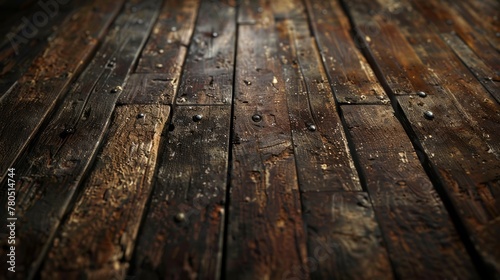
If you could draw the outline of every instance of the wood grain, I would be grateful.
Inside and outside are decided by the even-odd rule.
[[[180,105],[199,104],[211,105],[216,104],[230,104],[232,99],[232,87],[233,81],[236,26],[236,10],[231,1],[227,3],[224,1],[204,1],[201,5],[192,41],[182,74],[182,80],[179,86],[179,92],[176,98],[176,104]]]
[[[368,48],[367,53],[380,75],[382,83],[395,94],[390,78],[393,57],[385,49],[391,45],[396,45],[405,48],[395,52],[397,61],[403,64],[408,71],[420,70],[411,75],[406,74],[417,90],[421,90],[429,94],[424,98],[413,96],[397,96],[398,114],[404,115],[415,142],[425,153],[425,165],[435,178],[443,196],[449,199],[458,216],[482,261],[484,274],[498,275],[500,259],[494,252],[499,244],[486,245],[484,240],[493,240],[486,235],[491,234],[490,226],[497,218],[499,212],[495,197],[488,188],[486,193],[484,187],[498,184],[499,161],[496,147],[497,137],[489,132],[498,131],[498,105],[479,83],[472,75],[457,59],[448,47],[440,47],[443,43],[439,36],[431,31],[420,28],[424,23],[422,17],[415,12],[403,14],[382,11],[380,15],[392,15],[385,19],[368,16],[369,9],[362,0],[347,3],[360,37],[365,38],[366,27],[375,19],[380,31],[379,35],[363,41]],[[434,118],[426,119],[423,114],[427,111],[433,112]],[[395,16],[398,20],[398,25],[392,22]],[[380,6],[376,9],[383,10],[388,8]],[[429,72],[428,66],[434,70]],[[417,36],[411,36],[412,31]],[[489,112],[487,117],[484,112]]]
[[[5,35],[0,42],[0,97],[7,92],[26,71],[30,66],[35,58],[46,48],[48,43],[64,31],[58,30],[63,22],[67,23],[74,17],[79,16],[76,7],[84,6],[84,1],[71,1],[70,3],[60,4],[55,1],[40,1],[37,5],[33,5],[21,13],[17,13],[17,16],[10,19],[6,24],[14,24],[12,28],[2,31],[0,29],[0,34]]]
[[[39,55],[27,71],[0,101],[0,116],[1,121],[0,132],[0,175],[3,182],[7,168],[11,167],[14,161],[26,147],[32,139],[44,120],[53,110],[58,102],[67,91],[72,80],[81,72],[96,48],[99,40],[103,37],[106,28],[111,22],[120,9],[120,2],[107,5],[101,5],[97,11],[92,11],[100,1],[91,1],[80,9],[76,18],[67,20],[63,23],[65,27],[48,45],[46,51]]]
[[[310,36],[307,28],[296,27],[307,25],[305,21],[297,20],[292,21],[285,20],[276,24],[279,35],[279,49],[278,54],[280,58],[283,77],[287,82],[285,88],[288,110],[292,132],[300,188],[301,192],[318,191],[348,191],[361,190],[358,174],[354,165],[335,102],[314,41]]]
[[[125,10],[117,19],[108,35],[94,58],[63,101],[62,105],[32,145],[31,149],[24,154],[15,166],[18,176],[16,187],[18,192],[16,213],[22,226],[17,228],[17,251],[19,258],[19,270],[15,276],[19,278],[32,278],[41,262],[63,216],[95,154],[106,131],[116,102],[122,86],[133,65],[158,14],[159,1],[152,0],[142,3],[138,11]],[[1,196],[2,203],[6,203],[6,196]],[[107,67],[110,61],[114,61],[113,67]],[[136,23],[140,18],[141,24]],[[1,213],[4,218],[6,213]]]
[[[449,278],[478,279],[474,267],[458,235],[440,198],[426,174],[411,144],[410,140],[389,106],[354,106],[342,106],[343,115],[349,128],[366,181],[366,187],[374,206],[374,211],[384,238],[397,277],[403,279],[420,279],[427,277],[444,279]]]
[[[275,31],[260,25],[241,25],[239,29],[234,111],[234,126],[232,164],[228,233],[225,274],[227,279],[271,279],[282,278],[289,269],[295,267],[304,267],[306,259],[306,243],[301,211],[296,169],[285,95],[285,81],[281,73],[281,67],[277,53],[278,39]]]
[[[45,260],[41,274],[44,279],[109,278],[118,279],[127,274],[128,263],[131,259],[138,230],[148,198],[151,192],[161,134],[170,112],[170,107],[162,105],[132,105],[117,107],[107,138],[102,150],[98,155],[91,173],[82,186],[83,192],[76,201],[74,207],[66,220],[61,226]]]
[[[388,256],[369,196],[364,192],[310,192],[302,195],[304,214],[304,219],[307,225],[308,233],[308,249],[309,253],[308,262],[311,273],[311,279],[394,279]],[[305,275],[301,275],[300,270],[293,270],[286,279],[306,279]]]
[[[222,260],[222,244],[226,197],[226,189],[228,174],[230,106],[180,106],[175,108],[166,146],[160,160],[156,183],[150,206],[139,236],[132,271],[140,279],[162,278],[175,279],[219,279]],[[201,116],[200,120],[192,118],[197,115]]]
[[[340,104],[389,104],[389,98],[379,83],[373,71],[365,58],[359,49],[360,45],[352,36],[348,17],[343,13],[338,1],[311,1],[306,1],[312,26],[326,72],[337,101]]]

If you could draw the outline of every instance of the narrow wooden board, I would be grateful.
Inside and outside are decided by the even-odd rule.
[[[39,1],[17,17],[10,19],[17,24],[8,31],[0,43],[0,97],[8,91],[14,84],[26,71],[41,51],[45,49],[50,40],[56,37],[58,26],[62,26],[63,20],[67,18],[66,22],[78,15],[78,8],[82,6],[82,1],[72,1],[69,3],[60,4],[56,1]]]
[[[294,154],[285,91],[286,82],[281,73],[281,67],[278,55],[278,37],[274,29],[259,25],[240,25],[239,29],[234,108],[234,126],[230,199],[225,275],[227,279],[281,279],[292,267],[303,267],[307,273],[306,256],[306,242],[302,218]]]
[[[271,25],[274,21],[274,16],[271,7],[271,1],[267,0],[240,0],[238,7],[238,25],[249,24],[255,24],[259,23],[261,25]]]
[[[179,106],[175,109],[167,137],[168,141],[160,159],[157,180],[149,209],[140,232],[131,272],[140,279],[160,278],[165,279],[219,279],[222,260],[222,245],[224,233],[224,205],[226,201],[226,189],[228,174],[229,142],[231,115],[231,106]],[[200,115],[200,120],[193,117]]]
[[[473,264],[452,223],[447,211],[422,166],[406,133],[389,106],[357,106],[342,106],[342,112],[350,131],[365,178],[367,191],[370,195],[378,222],[386,243],[397,278],[404,279],[421,279],[427,277],[439,279],[452,279],[456,278],[473,279],[478,278]]]
[[[484,140],[494,153],[500,156],[500,137],[497,132],[500,128],[500,109],[497,103],[485,89],[447,46],[437,34],[425,28],[425,19],[415,12],[408,12],[404,14],[392,12],[388,8],[378,7],[382,15],[370,16],[364,1],[358,0],[349,4],[357,26],[361,26],[358,34],[363,38],[367,37],[364,32],[371,32],[367,26],[376,25],[380,34],[369,40],[363,39],[369,48],[368,55],[373,58],[373,64],[384,77],[384,83],[396,94],[399,87],[391,82],[395,61],[406,70],[400,73],[409,80],[413,89],[412,94],[422,91],[430,95],[440,95],[445,96],[450,109],[458,110],[462,116]],[[387,52],[392,46],[397,46],[397,51]]]
[[[95,6],[102,2],[96,0],[90,2],[79,10],[78,16],[75,20],[69,19],[63,23],[65,27],[48,45],[45,52],[38,56],[35,61],[9,92],[0,99],[0,177],[2,182],[5,177],[6,170],[11,167],[14,161],[34,136],[44,120],[54,108],[68,89],[73,78],[79,74],[93,53],[99,41],[104,35],[107,28],[120,9],[120,2],[104,5],[100,4],[99,9],[94,11]]]
[[[316,192],[302,194],[304,214],[304,219],[307,225],[309,254],[308,261],[311,279],[393,279],[393,273],[381,233],[375,217],[374,211],[368,194],[364,192]],[[307,279],[309,275],[304,275],[298,270],[293,270],[286,279]]]
[[[62,224],[45,260],[41,274],[43,279],[75,279],[79,278],[98,279],[122,279],[126,274],[135,244],[136,237],[146,204],[151,192],[161,135],[171,108],[164,105],[131,105],[117,107],[104,147],[98,156],[91,173],[82,186],[83,192],[76,201],[75,206],[64,223]]]
[[[259,0],[255,1],[249,0],[244,0],[239,2],[238,24],[256,24],[272,26],[273,22],[289,19],[307,20],[307,15],[302,0],[276,0],[272,1],[268,0]]]
[[[307,0],[306,2],[311,20],[311,24],[329,80],[334,91],[336,99],[339,104],[389,104],[389,99],[385,92],[379,83],[372,69],[359,49],[359,43],[353,39],[348,17],[343,13],[338,1],[315,1]]]
[[[500,165],[498,158],[498,149],[494,148],[498,143],[496,135],[484,131],[498,131],[498,126],[495,121],[498,117],[498,105],[483,88],[477,88],[479,92],[471,91],[467,82],[478,83],[474,77],[465,80],[461,77],[450,81],[450,76],[460,75],[466,77],[472,74],[467,70],[461,73],[456,69],[450,69],[450,62],[442,58],[451,58],[448,47],[432,50],[430,55],[419,58],[429,51],[428,47],[442,40],[432,32],[413,27],[409,28],[410,21],[418,16],[409,12],[406,16],[384,12],[380,14],[398,16],[398,27],[387,18],[369,16],[369,8],[366,4],[374,5],[372,1],[357,1],[347,3],[360,37],[365,38],[364,31],[375,19],[381,34],[363,42],[369,47],[366,53],[379,73],[381,81],[389,90],[393,91],[392,86],[388,79],[393,58],[385,50],[388,43],[405,47],[397,53],[404,54],[403,58],[398,57],[396,60],[405,62],[406,68],[423,70],[417,74],[408,76],[417,89],[429,94],[424,98],[413,96],[397,96],[398,113],[405,122],[417,146],[421,146],[428,171],[432,173],[436,184],[444,198],[449,199],[454,209],[451,214],[458,216],[479,256],[478,264],[482,264],[480,273],[484,275],[493,274],[499,275],[500,267],[500,258],[497,253],[498,244],[485,242],[493,239],[491,228],[500,213],[495,197],[491,192],[491,186],[498,185],[498,172]],[[463,88],[454,93],[446,87],[450,84]],[[426,110],[435,113],[432,120],[424,117]],[[438,70],[429,72],[421,60],[425,60],[429,66]],[[429,42],[422,40],[422,36],[436,36]],[[458,69],[464,68],[459,61]],[[407,32],[408,41],[402,33]],[[480,107],[488,108],[481,112]]]
[[[177,105],[202,104],[230,104],[232,97],[232,85],[234,68],[234,64],[236,29],[236,9],[232,4],[223,0],[219,1],[206,1],[202,2],[198,16],[197,23],[182,74],[182,78],[176,100]]]
[[[300,20],[289,21],[285,20],[276,24],[279,35],[279,43],[280,47],[278,53],[283,71],[283,77],[287,82],[285,88],[293,139],[300,188],[301,192],[316,191],[360,191],[361,187],[358,174],[349,150],[348,144],[330,87],[313,38],[309,37],[309,30],[297,26],[307,26],[307,22]],[[300,30],[307,30],[306,34],[300,32]]]
[[[142,53],[135,72],[138,73],[161,73],[166,74],[167,78],[179,80],[182,67],[193,32],[198,11],[200,0],[170,0],[164,2],[163,6],[160,12],[160,16],[157,21]]]
[[[441,33],[454,33],[458,36],[490,67],[494,69],[497,73],[500,72],[500,56],[498,55],[499,49],[492,46],[484,35],[474,30],[470,25],[460,14],[456,9],[457,4],[452,4],[451,1],[442,1],[431,0],[422,2],[420,1],[409,0],[412,4],[416,11],[420,12],[426,23],[431,22],[436,29]],[[496,7],[497,11],[500,7],[500,4],[497,3]],[[405,1],[403,5],[410,3]]]
[[[18,241],[16,242],[19,270],[16,277],[33,277],[44,256],[62,218],[97,150],[104,135],[120,91],[118,86],[122,86],[141,50],[157,15],[161,0],[151,0],[142,3],[136,12],[125,10],[116,20],[99,51],[63,101],[61,107],[40,134],[27,152],[19,160],[15,166],[18,177],[16,188],[18,195],[16,215],[20,226],[16,228]],[[1,202],[6,203],[6,196],[2,193]],[[115,62],[112,67],[108,67],[110,60]],[[2,246],[2,256],[5,256],[4,251]],[[3,219],[6,213],[1,214]],[[138,20],[143,20],[139,25]]]
[[[177,90],[179,76],[173,75],[166,75],[162,73],[132,73],[129,77],[123,89],[123,91],[117,103],[120,104],[172,104]],[[175,78],[168,78],[173,76]]]
[[[492,47],[499,51],[500,51],[500,18],[498,12],[500,9],[500,2],[493,0],[478,1],[470,0],[465,1],[447,1],[447,3],[455,9],[469,24],[472,27],[480,34],[484,36],[489,42]]]
[[[495,99],[500,104],[500,78],[494,70],[484,63],[484,61],[475,54],[460,38],[455,35],[442,33],[441,35],[444,39],[447,44],[452,48],[455,53],[470,70],[478,80],[488,91]]]

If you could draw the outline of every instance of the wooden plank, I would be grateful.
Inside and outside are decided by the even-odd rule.
[[[331,90],[313,39],[309,35],[309,30],[296,26],[308,24],[304,21],[296,20],[292,22],[287,20],[275,24],[279,34],[279,41],[280,47],[278,53],[282,65],[283,77],[287,82],[285,88],[292,132],[300,188],[301,192],[316,191],[360,191],[361,187],[358,174],[349,150],[347,141]],[[306,34],[300,32],[300,30],[307,30]]]
[[[120,9],[119,3],[101,5],[97,11],[93,10],[98,1],[92,1],[79,9],[79,16],[74,20],[68,19],[63,23],[65,27],[48,45],[45,52],[40,55],[12,89],[0,99],[0,118],[2,122],[0,129],[0,170],[1,182],[5,177],[6,170],[11,167],[14,161],[25,148],[28,142],[32,139],[44,120],[54,108],[63,95],[68,89],[73,78],[79,74],[97,46],[98,41],[104,36],[104,32]]]
[[[422,67],[427,67],[427,72],[431,72],[433,77],[432,81],[424,79],[425,83],[430,83],[435,87],[442,87],[443,93],[449,96],[452,106],[457,107],[479,135],[481,135],[496,154],[500,156],[500,135],[497,134],[500,129],[500,108],[498,104],[478,81],[470,71],[463,65],[459,59],[445,43],[440,36],[426,28],[422,28],[426,22],[426,18],[414,12],[407,12],[405,15],[395,14],[393,19],[398,20],[398,27],[393,29],[395,29],[394,38],[400,37],[399,41],[406,40],[410,43],[423,64]],[[383,23],[378,24],[384,29]],[[406,38],[400,38],[402,34]]]
[[[161,156],[156,184],[148,212],[141,229],[132,266],[135,275],[140,279],[160,278],[171,279],[218,279],[222,262],[222,239],[224,235],[224,206],[226,199],[226,189],[228,174],[229,142],[229,134],[231,118],[231,106],[177,106],[172,119],[165,149]]]
[[[225,274],[227,279],[281,279],[290,268],[306,266],[306,243],[297,183],[297,177],[285,91],[285,81],[281,73],[281,67],[278,55],[278,37],[274,29],[259,25],[240,25],[239,29],[234,108],[234,127],[230,200]]]
[[[478,80],[488,91],[495,99],[500,104],[500,77],[496,75],[496,72],[482,61],[460,38],[455,35],[442,33],[441,35],[450,48],[452,48],[455,53],[461,60],[470,70]]]
[[[308,261],[311,272],[310,279],[393,279],[393,274],[386,249],[382,246],[383,242],[379,227],[376,221],[374,211],[368,194],[363,192],[310,192],[302,195],[304,211],[304,216],[308,231],[308,246],[309,256]],[[286,279],[305,279],[308,277],[297,270],[293,270]]]
[[[176,78],[168,78],[172,76],[161,73],[132,73],[129,77],[123,89],[123,91],[117,103],[120,104],[172,104],[177,90],[178,82],[178,75],[171,75]]]
[[[192,35],[199,6],[199,0],[175,0],[171,1],[165,1],[161,10],[159,19],[155,25],[146,45],[142,52],[135,73],[161,73],[166,74],[167,78],[180,80],[179,78],[187,50],[186,46],[190,45],[190,40]]]
[[[126,78],[138,56],[156,18],[161,1],[152,0],[142,3],[135,12],[127,9],[118,17],[96,55],[64,100],[61,107],[40,134],[30,150],[21,157],[15,166],[18,177],[16,188],[18,193],[17,212],[19,226],[17,227],[16,256],[19,256],[19,270],[16,275],[32,278],[41,263],[62,218],[96,152],[105,133],[118,96]],[[6,197],[4,194],[1,198],[2,203],[6,203]],[[108,67],[110,60],[115,62],[112,67]],[[2,257],[5,251],[2,246]],[[131,4],[138,3],[131,0]],[[4,218],[6,213],[0,214]]]
[[[446,89],[447,84],[451,84],[448,72],[452,75],[459,75],[443,57],[450,57],[446,46],[442,52],[438,49],[425,59],[427,63],[433,68],[442,70],[420,72],[417,79],[413,81],[417,89],[427,93],[427,97],[423,98],[412,96],[398,96],[397,101],[401,111],[396,112],[407,121],[408,129],[414,134],[413,139],[425,154],[426,166],[433,175],[436,183],[444,197],[449,200],[454,208],[452,215],[457,215],[464,226],[471,241],[480,257],[481,273],[487,275],[491,272],[498,275],[500,260],[496,252],[499,245],[485,242],[492,239],[490,225],[497,219],[500,209],[491,191],[492,186],[498,185],[498,171],[500,167],[496,145],[496,135],[484,132],[483,123],[490,121],[485,130],[498,131],[498,125],[494,123],[498,115],[498,105],[480,88],[478,93],[472,92],[463,84],[469,81],[474,82],[475,78],[464,80],[451,79],[466,88],[452,94],[450,89]],[[417,38],[408,40],[415,44],[417,40],[421,46],[413,49],[401,33],[407,20],[402,16],[398,17],[398,27],[389,21],[384,21],[378,17],[369,16],[364,1],[354,1],[347,4],[360,36],[364,38],[365,27],[375,18],[380,29],[380,35],[363,41],[369,48],[366,53],[379,73],[382,84],[392,91],[392,86],[387,80],[387,72],[392,58],[384,52],[388,41],[392,44],[405,47],[404,58],[396,58],[404,62],[410,56],[413,63],[405,66],[412,69],[425,67],[416,52],[425,53],[429,44],[422,42],[420,35],[430,33],[415,27],[406,29],[409,37],[412,29]],[[424,117],[427,111],[433,112],[433,117]],[[466,78],[470,73],[466,70],[463,74]],[[483,112],[479,113],[481,107],[488,108]],[[441,39],[430,40],[431,44]],[[484,116],[486,120],[476,121]],[[413,19],[411,12],[407,17]],[[412,81],[415,76],[408,76]]]
[[[488,41],[483,34],[476,32],[469,24],[454,8],[458,6],[457,4],[451,4],[451,1],[444,1],[442,2],[433,0],[424,2],[411,0],[412,3],[416,11],[420,12],[426,23],[431,22],[440,33],[455,33],[490,67],[494,69],[497,73],[500,72],[500,58],[498,54],[499,49],[492,46]],[[498,10],[500,6],[497,2],[496,9]],[[418,21],[423,21],[419,19]]]
[[[206,1],[201,4],[196,26],[193,37],[193,41],[189,48],[189,52],[183,69],[182,78],[176,100],[176,103],[181,105],[198,104],[230,104],[232,97],[232,83],[234,68],[234,61],[236,30],[236,8],[230,3],[225,3],[225,1]]]
[[[271,2],[268,0],[240,0],[238,10],[238,24],[254,24],[258,23],[262,25],[268,25],[274,23],[274,16],[271,7]]]
[[[78,16],[78,11],[73,10],[82,5],[82,1],[73,1],[69,3],[54,1],[40,1],[26,10],[16,18],[10,19],[17,24],[5,33],[6,35],[0,43],[0,97],[7,92],[29,67],[33,61],[38,55],[57,34],[58,26],[66,26],[61,24],[66,17],[66,23],[74,16]]]
[[[140,223],[151,191],[157,156],[162,132],[169,115],[170,107],[163,105],[132,105],[117,107],[104,147],[99,154],[89,177],[82,186],[83,192],[75,203],[75,207],[60,228],[50,248],[41,273],[43,279],[74,279],[78,278],[99,279],[122,279],[127,273]]]
[[[352,8],[354,17],[358,23],[361,38],[369,36],[364,34],[371,31],[365,26],[375,24],[380,29],[380,36],[372,36],[373,38],[364,42],[370,47],[371,55],[375,56],[374,67],[380,67],[386,80],[390,80],[394,69],[392,60],[397,60],[400,65],[409,71],[402,72],[411,83],[413,90],[412,94],[422,91],[430,95],[437,94],[446,96],[449,103],[449,108],[456,108],[476,132],[480,135],[495,154],[500,155],[500,136],[496,136],[500,126],[500,109],[497,103],[446,45],[438,35],[423,27],[426,19],[414,12],[408,12],[403,15],[379,8],[383,11],[381,15],[369,16],[363,1],[357,1],[349,4]],[[391,49],[391,45],[398,46],[394,53],[388,53],[386,49]],[[398,85],[394,90],[392,82],[386,82],[392,91],[398,90]],[[398,23],[387,20],[391,17],[397,19]],[[382,14],[386,19],[382,19]]]
[[[406,133],[389,106],[342,106],[343,115],[349,128],[366,181],[366,188],[373,202],[374,210],[387,246],[397,279],[421,279],[425,277],[440,279],[450,279],[455,278],[474,279],[478,278],[473,264],[452,223],[447,211],[422,166]]]
[[[251,24],[272,25],[275,21],[279,21],[287,19],[291,19],[306,20],[307,16],[305,11],[305,7],[301,0],[276,0],[272,1],[268,0],[260,0],[256,1],[248,0],[243,0],[239,2],[238,24]]]
[[[478,33],[483,35],[489,42],[492,47],[500,51],[500,19],[497,11],[500,9],[500,3],[494,0],[476,1],[448,1],[449,5],[453,7]]]
[[[119,104],[172,104],[177,90],[182,68],[187,52],[187,47],[190,43],[199,6],[199,0],[192,0],[184,1],[177,0],[173,1],[166,1],[163,5],[160,15],[146,44],[141,54],[135,73],[130,76],[118,101]]]
[[[349,21],[337,1],[312,1],[308,0],[306,2],[311,20],[311,23],[327,74],[334,91],[337,102],[341,104],[389,104],[389,99],[385,92],[379,83],[373,71],[358,47],[357,42],[353,40]],[[397,84],[401,80],[397,80]]]

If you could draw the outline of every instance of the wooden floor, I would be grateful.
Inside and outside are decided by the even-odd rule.
[[[0,8],[0,141],[1,223],[0,279],[408,279],[500,279],[500,2],[496,0],[276,0],[141,0],[45,0]]]

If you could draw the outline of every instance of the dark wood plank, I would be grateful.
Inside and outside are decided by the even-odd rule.
[[[91,1],[86,5],[80,8],[78,18],[67,23],[59,35],[49,42],[46,52],[37,57],[34,63],[19,80],[9,92],[0,99],[0,154],[0,175],[3,182],[6,171],[33,137],[43,121],[49,114],[63,95],[68,89],[73,78],[79,74],[95,49],[99,40],[103,37],[106,29],[120,9],[120,2],[104,5],[100,5],[98,11],[93,10],[100,1]]]
[[[123,279],[126,274],[135,244],[136,237],[146,204],[152,189],[152,183],[161,136],[171,108],[164,105],[131,105],[117,107],[104,147],[98,156],[91,173],[82,187],[83,192],[75,203],[75,207],[60,228],[45,260],[41,276],[46,279]]]
[[[16,25],[5,33],[6,35],[0,42],[0,97],[8,91],[14,84],[25,72],[41,51],[44,50],[50,40],[57,36],[59,27],[69,25],[71,20],[78,16],[78,8],[83,5],[83,1],[72,1],[67,3],[54,1],[39,1],[34,5],[18,14],[16,18],[10,18]],[[0,34],[5,34],[1,31]]]
[[[140,279],[218,279],[222,262],[222,244],[224,221],[224,206],[226,199],[226,189],[228,174],[229,142],[229,133],[231,117],[231,106],[179,106],[175,108],[165,149],[161,156],[157,179],[148,213],[144,221],[138,241],[132,271]]]
[[[171,1],[165,1],[161,10],[159,19],[155,25],[146,45],[142,53],[135,72],[140,73],[162,73],[166,74],[168,78],[180,80],[179,78],[187,50],[186,46],[190,45],[190,40],[193,33],[196,18],[200,0],[173,0]]]
[[[500,18],[498,12],[500,8],[500,2],[493,0],[488,0],[480,1],[469,0],[465,1],[446,1],[453,7],[478,33],[483,35],[488,40],[492,47],[500,51]]]
[[[388,248],[390,258],[398,279],[421,279],[427,277],[438,279],[474,279],[478,278],[474,267],[444,206],[421,164],[406,133],[389,106],[347,106],[342,106],[342,112],[350,131],[365,178],[367,190],[373,202],[375,213]]]
[[[179,72],[178,74],[168,75],[161,73],[134,73],[130,75],[126,83],[118,101],[118,104],[172,104],[178,85]],[[175,78],[168,78],[173,76]]]
[[[488,132],[498,131],[498,105],[479,84],[473,91],[467,83],[478,85],[476,78],[467,79],[470,73],[467,69],[461,72],[464,67],[460,62],[456,65],[448,47],[438,48],[442,41],[435,33],[422,28],[426,23],[416,13],[407,13],[406,18],[402,15],[394,14],[398,20],[398,27],[391,20],[370,16],[366,1],[355,1],[347,3],[361,39],[365,37],[366,27],[373,23],[373,18],[379,27],[380,35],[371,37],[371,40],[364,40],[364,44],[369,47],[366,52],[380,75],[381,82],[392,92],[392,85],[388,80],[393,56],[385,51],[391,45],[405,46],[397,60],[405,63],[407,70],[423,69],[407,78],[412,80],[416,91],[425,91],[428,97],[422,98],[414,96],[397,96],[397,102],[405,119],[417,145],[421,146],[426,155],[427,165],[444,197],[450,200],[455,210],[452,215],[458,215],[484,265],[483,274],[493,273],[498,275],[500,260],[496,248],[500,246],[495,243],[487,243],[486,240],[493,240],[490,229],[498,218],[499,204],[492,192],[493,186],[498,185],[498,172],[500,164],[495,146],[499,142],[496,135]],[[425,117],[427,111],[433,112],[433,118]],[[433,36],[429,42],[421,38],[425,36]],[[415,18],[419,20],[414,23],[408,23]],[[406,32],[408,41],[401,32]],[[429,66],[435,71],[427,71]]]
[[[187,47],[190,43],[199,6],[199,0],[192,0],[186,1],[177,0],[173,1],[166,1],[163,5],[159,18],[155,25],[151,34],[141,54],[135,73],[131,75],[126,84],[118,102],[120,104],[172,104],[177,90],[181,74],[182,67],[184,63],[187,52]]]
[[[240,0],[238,4],[238,24],[254,24],[258,23],[262,25],[268,25],[274,23],[274,16],[271,7],[271,1],[267,0]]]
[[[32,146],[19,160],[15,166],[18,176],[16,187],[18,193],[17,210],[18,221],[16,246],[19,269],[15,276],[21,278],[25,277],[32,278],[41,262],[63,216],[96,152],[105,133],[114,107],[126,78],[135,62],[157,16],[161,0],[150,0],[137,6],[138,10],[134,12],[127,8],[116,20],[98,52],[63,101],[61,107],[40,134]],[[6,204],[6,195],[2,195],[1,202]],[[110,60],[116,62],[109,68]],[[138,4],[134,0],[129,4]],[[6,214],[2,212],[1,215],[3,219]],[[2,246],[2,257],[5,252]]]
[[[226,3],[226,1],[205,1],[201,3],[197,23],[182,74],[182,78],[176,100],[177,105],[198,104],[230,104],[232,97],[232,83],[234,68],[234,61],[236,30],[236,9],[232,2]]]
[[[489,66],[499,73],[500,71],[500,56],[498,55],[499,49],[492,46],[483,34],[476,32],[455,8],[458,6],[450,1],[437,1],[433,0],[427,1],[418,1],[410,0],[415,8],[415,10],[420,12],[425,19],[426,23],[431,22],[436,29],[441,33],[455,33]],[[500,9],[500,4],[496,3],[496,10]],[[419,18],[418,22],[423,22]]]
[[[226,262],[226,279],[280,279],[293,267],[304,267],[307,274],[306,256],[306,243],[300,204],[297,177],[285,91],[285,81],[281,73],[281,66],[278,56],[278,37],[274,29],[259,25],[240,25],[239,29],[234,108],[234,127],[231,182]]]
[[[286,19],[299,19],[306,20],[305,6],[303,4],[301,0],[276,0],[272,1],[268,0],[259,0],[255,1],[249,0],[244,0],[239,2],[238,24],[254,24],[258,23],[262,25],[272,25],[276,21],[280,21]]]
[[[497,103],[500,103],[500,76],[497,76],[496,72],[482,61],[460,38],[455,35],[442,33],[441,35],[444,39],[447,44],[452,48],[455,53],[470,70],[479,81],[497,101]]]
[[[342,11],[341,7],[337,1],[312,1],[308,0],[306,2],[311,20],[311,24],[319,47],[325,69],[334,91],[337,102],[341,104],[389,104],[389,99],[385,92],[379,83],[372,69],[359,49],[359,45],[353,39],[348,18]],[[400,79],[395,82],[399,83]]]
[[[478,134],[482,136],[495,153],[500,156],[500,122],[500,107],[495,100],[485,89],[469,70],[463,64],[437,33],[431,31],[427,28],[423,28],[427,21],[426,17],[415,12],[410,11],[403,15],[396,13],[393,18],[399,22],[395,33],[394,31],[395,39],[403,34],[406,38],[400,38],[400,41],[406,39],[412,46],[422,63],[422,66],[427,68],[426,72],[431,72],[432,80],[423,80],[436,88],[443,88],[443,94],[448,95],[450,100],[450,106],[457,107]],[[409,3],[403,0],[403,3]]]
[[[311,279],[394,279],[386,249],[380,245],[384,243],[374,213],[373,207],[367,193],[361,192],[310,192],[302,195],[305,222],[307,223],[309,256],[308,261],[311,273]],[[286,279],[305,279],[308,277],[297,270],[293,270]]]
[[[302,28],[297,26],[307,26],[307,22],[300,20],[290,21],[286,20],[275,24],[279,34],[279,41],[280,47],[278,53],[281,63],[283,77],[287,82],[285,88],[292,132],[300,188],[301,192],[316,191],[360,191],[361,187],[356,169],[348,147],[347,141],[331,90],[314,41],[310,36],[308,28]],[[308,32],[304,34],[301,30]]]

